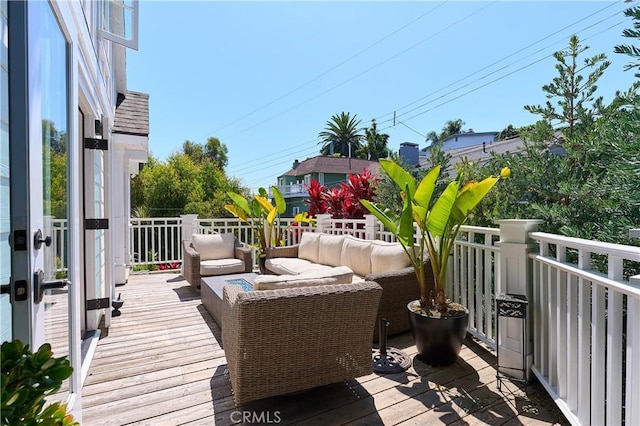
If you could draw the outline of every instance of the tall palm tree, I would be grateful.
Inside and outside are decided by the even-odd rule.
[[[317,135],[322,139],[319,143],[322,144],[321,155],[330,155],[338,153],[343,156],[352,156],[361,146],[361,142],[364,138],[359,127],[361,121],[356,119],[357,115],[351,117],[349,113],[342,112],[340,115],[335,114],[331,118],[331,120],[327,121],[325,129]]]

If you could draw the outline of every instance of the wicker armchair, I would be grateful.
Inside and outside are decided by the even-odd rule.
[[[227,262],[231,265],[226,266],[223,258],[219,260],[218,265],[213,268],[202,268],[201,256],[194,246],[191,240],[183,240],[183,276],[192,287],[195,290],[199,292],[201,284],[201,276],[230,274],[235,273],[251,272],[253,268],[252,253],[252,249],[247,247],[242,247],[239,241],[235,237],[231,237],[233,241],[233,252],[234,259],[242,260],[242,263],[232,262]],[[191,237],[196,239],[196,236]]]
[[[382,291],[381,286],[371,282],[243,292],[240,287],[231,285],[224,288],[224,298],[222,338],[235,400],[238,404],[267,397],[295,392],[359,377],[372,373],[371,340],[378,305]]]

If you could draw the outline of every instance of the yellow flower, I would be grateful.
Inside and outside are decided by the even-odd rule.
[[[501,169],[500,175],[502,178],[506,178],[510,177],[511,171],[509,167],[505,167]]]

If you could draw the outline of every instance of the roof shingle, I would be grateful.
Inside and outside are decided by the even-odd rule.
[[[145,136],[149,136],[149,94],[131,91],[127,91],[125,98],[116,109],[113,132],[125,134]]]

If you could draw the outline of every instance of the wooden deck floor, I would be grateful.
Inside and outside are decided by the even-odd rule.
[[[226,425],[238,423],[244,414],[248,423],[337,425],[342,424],[374,425],[379,424],[425,425],[436,424],[474,425],[479,424],[567,424],[565,419],[540,385],[519,388],[510,382],[503,382],[502,392],[498,391],[495,379],[495,356],[469,337],[457,363],[447,368],[432,368],[415,359],[412,368],[405,373],[382,376],[374,374],[350,381],[326,386],[291,396],[274,397],[237,407],[233,403],[224,353],[220,346],[220,330],[201,304],[199,298],[177,274],[131,275],[128,285],[117,287],[124,300],[121,316],[112,319],[111,327],[100,340],[83,389],[83,425],[122,425],[127,424],[158,425],[181,424]],[[389,344],[415,355],[415,348],[408,333],[389,340]]]

